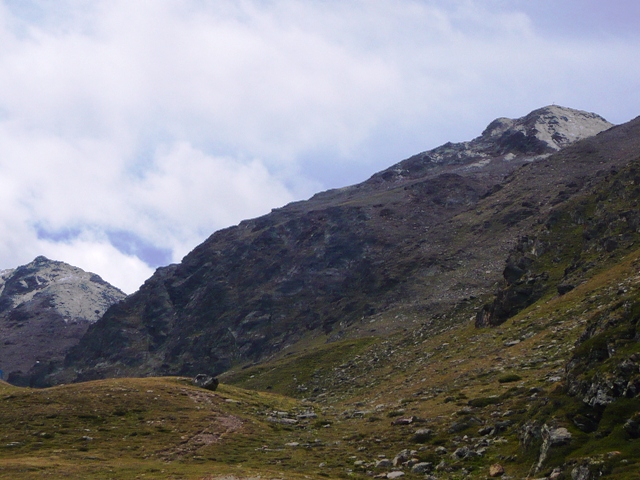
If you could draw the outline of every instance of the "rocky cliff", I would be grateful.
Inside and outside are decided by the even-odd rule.
[[[29,264],[0,272],[0,368],[9,382],[24,385],[37,383],[37,378],[48,373],[49,365],[59,363],[69,349],[77,343],[90,325],[98,320],[110,306],[124,298],[125,294],[96,275],[64,263],[50,260],[40,256]]]
[[[550,105],[517,120],[499,119],[491,123],[479,138],[460,144],[448,144],[405,160],[358,185],[325,192],[216,233],[186,256],[182,263],[159,269],[136,294],[108,310],[67,357],[64,379],[85,379],[125,375],[218,373],[241,361],[257,361],[309,337],[333,340],[372,332],[369,324],[382,313],[397,309],[401,318],[439,315],[461,302],[478,302],[477,297],[489,294],[500,279],[507,254],[518,238],[556,205],[567,200],[597,180],[600,171],[626,162],[624,151],[612,145],[615,134],[603,133],[590,143],[591,136],[612,126],[597,115]],[[407,327],[400,320],[386,324],[387,330]]]

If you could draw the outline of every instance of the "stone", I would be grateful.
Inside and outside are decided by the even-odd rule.
[[[572,437],[571,433],[565,428],[561,426],[561,428],[552,429],[548,429],[548,434],[547,438],[551,446],[555,446],[562,445],[569,443]],[[543,441],[545,438],[545,430],[543,426],[542,436],[543,434]]]
[[[470,427],[470,422],[466,420],[463,420],[452,423],[448,430],[449,433],[457,433],[462,431]]]
[[[437,446],[435,450],[435,453],[439,455],[443,455],[447,454],[447,450],[446,448],[442,446]]]
[[[452,458],[457,459],[463,459],[468,457],[473,456],[473,454],[471,450],[468,447],[464,446],[455,450],[453,454],[452,453]]]
[[[512,425],[512,421],[508,420],[502,420],[504,421],[499,421],[495,423],[492,434],[495,435],[505,431],[506,429]],[[505,412],[505,414],[509,413],[510,412]]]
[[[527,421],[523,426],[519,428],[518,435],[520,442],[524,448],[524,449],[528,449],[535,441],[541,437],[541,427],[537,422],[533,421]]]
[[[400,471],[393,471],[395,472],[390,472],[387,474],[387,478],[390,479],[400,478],[404,476],[405,475],[404,472]]]
[[[383,459],[376,461],[375,468],[379,469],[380,468],[390,468],[394,465],[393,464],[390,459],[383,458]]]
[[[489,469],[489,476],[492,477],[497,477],[502,476],[505,472],[504,467],[497,463],[492,465],[491,465]]]
[[[317,419],[318,415],[314,412],[308,412],[300,414],[299,414],[295,417],[300,420],[304,420]]]
[[[549,474],[548,480],[558,480],[563,477],[562,473],[562,470],[559,468],[555,468],[550,475]]]
[[[591,480],[593,477],[588,466],[583,464],[576,467],[571,471],[571,480]]]
[[[265,419],[270,422],[275,423],[286,425],[294,425],[298,423],[297,420],[288,418],[281,418],[277,417],[269,416]]]
[[[416,430],[412,438],[412,441],[416,443],[423,443],[429,440],[433,435],[433,430],[426,428],[424,429],[420,429]]]
[[[636,416],[628,419],[624,424],[623,429],[632,439],[636,439],[640,437],[640,417]]]
[[[575,285],[567,284],[559,284],[557,287],[557,291],[559,295],[563,295],[571,291],[575,288]]]
[[[408,425],[416,421],[418,417],[413,416],[411,417],[403,418],[399,418],[393,421],[391,425]]]
[[[396,467],[403,465],[406,462],[410,460],[412,451],[411,453],[410,451],[405,449],[398,453],[393,460],[393,466]]]
[[[572,437],[570,432],[565,427],[555,428],[551,427],[546,424],[542,426],[541,435],[543,442],[540,450],[540,454],[538,462],[535,468],[536,472],[541,469],[548,455],[551,448],[563,445],[570,443]]]
[[[197,374],[193,380],[193,384],[197,386],[208,390],[215,391],[219,385],[219,381],[217,378],[204,374]]]
[[[411,471],[413,473],[420,474],[427,473],[433,470],[433,464],[430,462],[421,462],[412,466]]]

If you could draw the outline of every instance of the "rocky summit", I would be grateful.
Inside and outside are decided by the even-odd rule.
[[[0,367],[5,379],[15,384],[37,384],[39,377],[49,373],[49,366],[60,362],[70,348],[78,342],[90,324],[96,322],[111,305],[123,299],[125,294],[96,275],[59,261],[53,261],[41,256],[26,265],[0,272]]]
[[[478,139],[458,144],[448,144],[400,162],[359,185],[320,193],[307,201],[293,203],[263,216],[217,232],[178,263],[158,270],[139,291],[111,309],[92,328],[66,359],[65,381],[127,375],[220,373],[239,363],[261,361],[300,342],[378,335],[410,326],[426,316],[442,315],[457,305],[471,305],[490,292],[501,278],[504,260],[516,240],[557,204],[576,195],[593,182],[599,171],[624,162],[620,153],[603,156],[594,142],[590,153],[581,155],[586,146],[570,146],[613,126],[597,115],[551,105],[514,120],[498,119],[491,123]],[[398,320],[388,321],[388,313],[395,310]]]

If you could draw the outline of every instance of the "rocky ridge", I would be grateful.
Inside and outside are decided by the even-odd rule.
[[[501,171],[500,163],[531,161],[545,157],[575,142],[595,135],[614,126],[598,115],[553,105],[538,109],[519,119],[499,118],[490,123],[480,136],[473,140],[454,144],[448,143],[438,148],[415,155],[373,176],[368,182],[396,180],[397,181],[422,176],[428,171],[438,167],[457,167],[450,170],[458,172],[470,169],[487,169],[487,165]]]
[[[598,153],[570,157],[568,143],[612,126],[598,115],[554,106],[538,109],[520,120],[495,120],[478,139],[461,144],[450,144],[408,159],[356,186],[320,193],[307,201],[290,204],[269,214],[217,232],[178,263],[158,270],[137,293],[108,311],[67,357],[64,381],[126,375],[219,373],[240,362],[262,360],[302,341],[330,340],[371,333],[371,321],[396,308],[412,316],[442,314],[458,303],[488,294],[501,276],[503,261],[515,241],[558,201],[570,198],[585,188],[602,167]],[[376,333],[407,327],[401,321],[376,323]],[[624,161],[620,155],[613,155],[603,163],[613,166]]]
[[[6,379],[15,384],[32,384],[38,376],[48,372],[48,366],[61,360],[70,348],[78,342],[91,323],[96,322],[111,305],[125,298],[125,294],[103,280],[98,276],[62,262],[54,261],[40,256],[28,264],[0,272],[0,336],[2,343],[0,350],[0,366]]]

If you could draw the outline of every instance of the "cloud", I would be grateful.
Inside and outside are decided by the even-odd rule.
[[[143,280],[151,276],[154,270],[136,256],[124,254],[107,241],[85,232],[82,236],[73,239],[67,242],[54,242],[42,240],[37,243],[40,252],[50,259],[64,259],[65,262],[88,271],[97,272],[105,280],[127,293],[137,290]]]
[[[640,37],[627,29],[617,36],[613,16],[606,36],[573,26],[549,28],[550,12],[522,1],[332,0],[317,2],[243,0],[51,1],[0,1],[0,227],[5,233],[0,241],[0,267],[12,267],[29,261],[38,254],[53,255],[93,271],[130,292],[159,264],[177,261],[212,232],[321,190],[353,183],[412,154],[449,141],[470,140],[497,116],[520,116],[551,102],[599,112],[613,122],[625,121],[638,114],[640,66],[635,63]],[[559,15],[571,22],[567,8],[560,6]]]
[[[184,141],[159,148],[154,157],[156,161],[145,173],[142,178],[132,180],[130,188],[132,197],[136,199],[136,204],[131,206],[133,218],[144,221],[133,230],[141,237],[149,239],[159,246],[163,239],[170,239],[169,246],[174,253],[172,260],[177,261],[200,241],[222,225],[230,225],[244,218],[254,217],[265,213],[264,198],[269,199],[275,205],[282,205],[294,199],[289,190],[269,172],[262,162],[256,159],[241,163],[231,158],[209,156]],[[158,224],[162,225],[163,229],[158,229]]]

